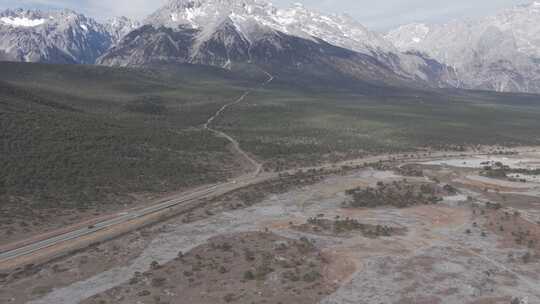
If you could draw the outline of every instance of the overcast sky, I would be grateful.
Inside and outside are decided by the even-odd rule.
[[[284,0],[272,0],[274,4],[281,7],[288,6],[292,3],[298,2],[303,3],[306,7],[316,9],[323,12],[346,13],[354,17],[367,26],[376,30],[385,30],[401,24],[412,22],[443,22],[457,18],[484,16],[491,14],[503,8],[508,8],[518,4],[531,2],[534,0],[455,0],[445,1],[423,0]],[[168,0],[0,0],[0,8],[15,8],[19,7],[48,9],[49,8],[69,8],[89,15],[101,20],[116,15],[125,15],[129,17],[140,19],[154,10]]]

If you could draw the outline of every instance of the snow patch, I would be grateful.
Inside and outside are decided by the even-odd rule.
[[[24,17],[2,17],[1,19],[0,17],[0,22],[16,27],[33,27],[41,25],[45,23],[45,19],[31,19]]]

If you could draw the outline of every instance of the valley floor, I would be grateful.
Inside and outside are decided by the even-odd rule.
[[[56,244],[42,253],[48,262],[28,256],[0,270],[0,302],[45,304],[82,303],[95,304],[118,303],[450,303],[531,303],[540,302],[540,211],[539,148],[515,148],[538,145],[539,111],[538,96],[459,91],[455,92],[372,87],[356,90],[341,88],[322,92],[317,83],[307,87],[291,85],[284,75],[274,78],[258,70],[229,71],[184,65],[163,70],[113,69],[100,67],[0,64],[0,139],[6,152],[0,154],[0,251],[30,236],[47,239],[56,231],[92,230],[100,221],[135,214],[155,203],[185,198],[187,191],[220,190],[157,213],[125,221],[112,228],[78,238],[80,245]],[[507,176],[482,168],[497,163],[510,166]]]

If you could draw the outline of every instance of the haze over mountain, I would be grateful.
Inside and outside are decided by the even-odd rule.
[[[298,4],[286,9],[280,9],[263,0],[172,0],[140,23],[121,17],[102,24],[92,19],[68,10],[49,13],[24,10],[7,10],[0,14],[0,58],[4,60],[37,62],[98,64],[114,66],[144,66],[167,63],[191,63],[230,68],[237,64],[254,64],[266,68],[285,70],[289,73],[312,73],[324,78],[340,77],[383,84],[482,89],[501,91],[540,92],[538,59],[540,51],[538,36],[539,1],[509,10],[495,16],[476,21],[456,21],[443,25],[430,26],[422,24],[406,25],[390,32],[386,37],[365,27],[355,20],[345,15],[329,15],[310,10]]]

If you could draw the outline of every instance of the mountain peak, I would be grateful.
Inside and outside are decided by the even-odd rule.
[[[192,9],[209,5],[212,5],[220,8],[224,8],[245,7],[252,5],[263,6],[269,6],[273,5],[269,2],[264,0],[170,0],[164,7],[171,9]]]
[[[3,25],[13,27],[19,27],[26,28],[35,27],[44,24],[47,20],[47,16],[42,12],[38,10],[16,9],[8,9],[0,12],[0,25]]]
[[[108,31],[113,38],[115,42],[119,41],[121,39],[130,32],[141,26],[139,22],[124,16],[120,16],[118,17],[114,17],[108,20],[105,25]]]
[[[158,27],[162,26],[171,28],[186,27],[206,32],[208,27],[213,28],[228,18],[232,20],[236,28],[249,40],[252,35],[257,36],[261,30],[276,31],[306,39],[315,41],[319,39],[326,41],[334,45],[369,54],[373,51],[379,49],[395,52],[395,48],[380,35],[368,30],[355,20],[349,16],[324,14],[313,10],[308,9],[299,3],[293,4],[290,8],[278,9],[269,2],[264,0],[171,0],[163,7],[148,17],[145,23]]]
[[[396,29],[389,32],[385,37],[385,38],[394,43],[397,48],[402,51],[409,51],[416,48],[413,47],[423,42],[429,34],[431,30],[429,26],[423,23],[412,23],[410,24],[402,25]]]

